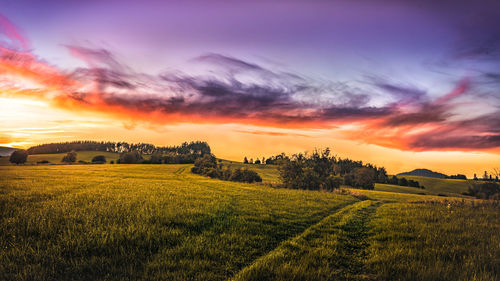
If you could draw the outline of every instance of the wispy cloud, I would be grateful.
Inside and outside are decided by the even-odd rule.
[[[5,18],[0,17],[1,29],[9,44],[3,42],[0,51],[0,73],[5,75],[0,80],[0,96],[26,97],[45,100],[58,107],[73,111],[93,112],[110,116],[128,122],[132,120],[154,124],[195,123],[235,123],[280,128],[326,128],[337,130],[336,126],[344,124],[354,124],[353,129],[344,130],[346,137],[369,143],[406,150],[500,150],[500,110],[479,115],[468,115],[464,110],[463,102],[474,102],[480,91],[473,88],[470,77],[457,80],[455,89],[436,98],[429,95],[429,90],[415,87],[408,83],[400,83],[381,78],[367,77],[364,88],[354,87],[350,83],[338,81],[319,81],[293,72],[271,70],[261,65],[224,55],[211,53],[196,57],[192,62],[210,65],[215,70],[205,74],[191,75],[181,71],[174,71],[153,75],[138,72],[119,61],[110,50],[71,45],[65,46],[72,55],[84,61],[87,66],[68,71],[61,70],[24,49],[26,42]],[[381,105],[373,105],[374,92],[388,97],[391,101]],[[282,135],[278,132],[256,130],[240,132],[253,134]]]

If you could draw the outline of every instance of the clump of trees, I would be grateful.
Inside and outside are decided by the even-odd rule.
[[[210,154],[205,154],[204,156],[199,158],[195,160],[194,165],[190,172],[202,175],[223,180],[252,183],[255,182],[262,182],[262,178],[254,171],[246,169],[237,168],[233,168],[225,166],[221,163],[217,164],[217,161],[214,155]]]
[[[266,164],[279,164],[280,177],[283,185],[289,188],[317,190],[325,190],[330,191],[337,188],[342,184],[358,188],[369,189],[374,189],[375,183],[386,183],[409,186],[420,187],[417,181],[403,179],[399,179],[394,176],[390,180],[384,167],[377,167],[371,164],[365,164],[361,161],[355,161],[347,158],[343,159],[330,155],[330,149],[316,150],[310,155],[301,153],[288,156],[283,153],[275,156],[267,157]]]
[[[414,180],[403,178],[398,178],[397,176],[393,176],[389,178],[388,178],[386,182],[384,183],[395,185],[403,186],[414,187],[424,189],[426,188],[418,183],[420,182]]]
[[[143,160],[142,154],[137,151],[132,151],[130,152],[125,152],[121,153],[119,158],[116,163],[119,164],[140,164],[144,161]]]
[[[455,175],[451,175],[446,177],[446,178],[451,179],[458,179],[467,180],[467,179],[466,175],[461,174],[457,174]]]
[[[61,161],[65,163],[72,163],[76,162],[77,158],[77,153],[74,151],[70,151],[72,152],[68,152],[67,155],[64,156]]]
[[[489,182],[476,183],[478,182],[470,183],[469,184],[468,192],[464,194],[467,195],[473,196],[480,199],[485,199],[500,200],[500,185],[494,182],[488,181]]]
[[[20,149],[19,150],[15,150],[10,156],[9,160],[11,163],[18,164],[24,164],[27,160],[28,156],[28,152],[26,150]]]
[[[106,159],[104,155],[98,155],[94,157],[93,157],[91,161],[94,164],[102,164],[106,163]]]
[[[282,183],[285,187],[297,189],[320,190],[325,190],[330,191],[336,188],[339,188],[343,178],[336,172],[333,164],[335,157],[331,157],[329,148],[320,152],[316,150],[313,154],[309,156],[302,154],[295,154],[291,157],[283,157],[278,168]]]

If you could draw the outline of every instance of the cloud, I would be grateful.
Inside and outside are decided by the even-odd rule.
[[[212,70],[202,74],[188,74],[180,70],[154,75],[137,72],[123,63],[109,50],[71,45],[66,46],[71,54],[85,62],[87,66],[71,70],[62,70],[26,51],[18,50],[5,43],[0,50],[0,73],[4,74],[0,81],[0,96],[19,96],[46,100],[54,106],[73,111],[83,111],[119,119],[122,123],[135,125],[141,122],[149,124],[202,123],[222,124],[233,123],[279,128],[318,128],[342,131],[346,137],[366,143],[406,150],[498,150],[500,146],[498,129],[500,125],[498,110],[492,114],[491,109],[499,104],[486,104],[476,97],[485,94],[474,87],[474,77],[457,79],[455,88],[437,98],[428,94],[432,89],[424,89],[405,83],[369,75],[362,87],[346,82],[317,80],[296,73],[268,68],[259,64],[220,54],[211,53],[197,57],[192,62],[208,66]],[[468,114],[469,104],[481,105],[490,110],[482,114]],[[3,32],[13,41],[25,42],[9,25],[9,29],[3,28]],[[280,136],[280,132],[257,130],[244,133]],[[383,104],[374,103],[374,96],[386,96],[388,101]]]

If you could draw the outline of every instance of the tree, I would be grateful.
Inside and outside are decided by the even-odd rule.
[[[488,175],[487,171],[484,171],[483,180],[488,180]]]
[[[254,163],[255,164],[261,164],[261,161],[257,158]]]
[[[9,160],[11,163],[18,164],[22,164],[26,162],[27,160],[28,154],[26,150],[21,149],[13,152],[10,156]]]
[[[158,152],[156,152],[152,154],[150,159],[150,163],[153,164],[161,164],[162,162],[162,154]]]
[[[366,168],[357,168],[353,170],[353,186],[356,187],[366,189],[374,189],[374,172],[372,169]]]
[[[408,180],[407,182],[406,178],[400,178],[398,181],[398,185],[403,186],[408,186]]]
[[[104,155],[98,155],[92,158],[92,163],[98,164],[102,164],[106,163],[106,159]]]
[[[66,155],[62,158],[62,162],[68,163],[72,163],[76,162],[77,158],[77,153],[74,151],[70,151],[72,152],[68,152],[67,155]]]
[[[135,164],[140,163],[143,159],[142,155],[137,151],[133,151],[131,152],[125,152],[121,154],[120,153],[120,157],[117,162],[117,163],[122,164]]]
[[[246,156],[245,155],[243,163],[246,164],[250,163],[249,162]]]
[[[469,186],[469,190],[468,195],[475,196],[476,198],[485,199],[500,199],[500,185],[496,183],[492,182],[484,182],[480,183],[471,183]]]

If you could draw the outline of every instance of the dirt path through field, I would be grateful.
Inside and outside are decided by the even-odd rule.
[[[364,264],[367,255],[366,251],[368,247],[369,229],[368,223],[376,210],[381,204],[375,201],[367,200],[347,206],[307,229],[301,234],[280,244],[276,249],[261,257],[249,266],[241,270],[232,280],[370,280],[370,274],[366,270]]]

